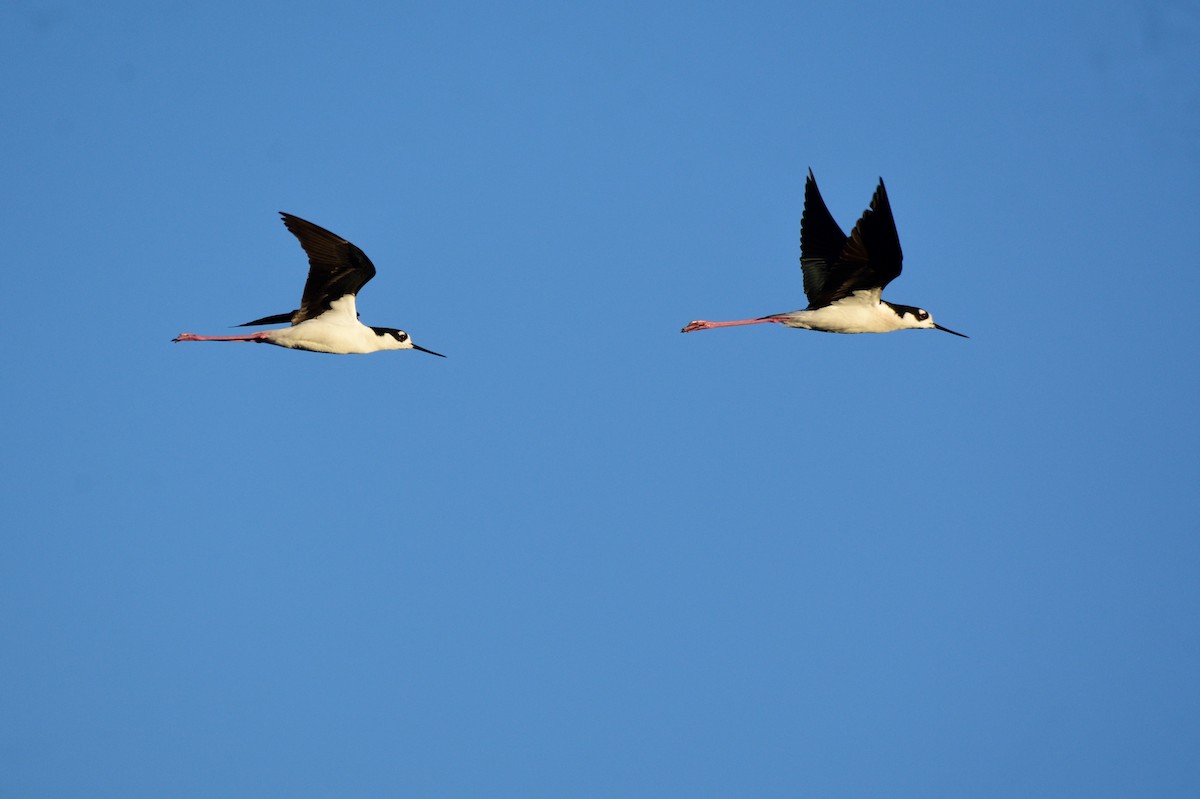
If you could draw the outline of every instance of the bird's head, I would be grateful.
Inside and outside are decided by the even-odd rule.
[[[930,313],[924,309],[908,306],[899,306],[901,318],[907,327],[915,329],[937,329],[960,337],[969,338],[965,335],[949,329],[935,323]]]
[[[382,349],[393,350],[413,349],[441,357],[445,356],[420,346],[413,343],[410,337],[405,331],[388,328],[372,328],[382,338]]]

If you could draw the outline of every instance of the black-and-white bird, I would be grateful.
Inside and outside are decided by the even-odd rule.
[[[751,319],[728,321],[693,321],[682,329],[684,333],[713,328],[774,322],[788,327],[838,333],[884,333],[907,329],[936,329],[966,338],[967,336],[936,324],[930,314],[921,308],[881,300],[882,289],[901,274],[903,256],[891,208],[882,178],[867,210],[847,238],[833,218],[820,194],[810,168],[805,187],[805,199],[801,230],[801,261],[804,291],[810,303],[806,309]]]
[[[242,327],[288,323],[288,327],[235,336],[203,336],[183,332],[172,341],[246,341],[272,344],[288,348],[335,354],[361,354],[387,350],[414,349],[441,357],[445,356],[414,344],[406,332],[393,328],[365,326],[359,322],[355,296],[376,273],[375,267],[362,250],[347,240],[319,226],[291,214],[281,213],[285,225],[297,238],[308,257],[310,266],[299,309],[288,313],[269,316],[246,323]]]

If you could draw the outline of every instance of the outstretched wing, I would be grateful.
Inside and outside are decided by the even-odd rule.
[[[826,287],[835,276],[838,258],[848,239],[830,213],[819,191],[811,167],[805,185],[805,198],[801,229],[801,262],[805,294],[810,299],[810,308],[828,304],[822,301],[828,292]]]
[[[884,184],[881,178],[870,205],[847,238],[843,235],[837,250],[833,249],[835,235],[841,235],[818,192],[810,170],[809,180],[806,184],[806,201],[802,231],[802,265],[810,308],[822,307],[862,290],[880,290],[901,274],[903,256],[892,212]],[[814,210],[810,223],[810,202]],[[805,236],[811,223],[811,236]]]
[[[295,216],[281,212],[285,226],[297,237],[309,260],[310,268],[300,307],[291,317],[291,323],[295,325],[329,311],[333,303],[347,296],[354,297],[376,273],[375,267],[363,251],[347,240],[319,226]],[[354,319],[357,315],[352,301],[344,306]]]

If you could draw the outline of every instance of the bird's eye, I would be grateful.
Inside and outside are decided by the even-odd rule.
[[[408,335],[404,332],[400,331],[397,335],[397,340],[400,342],[404,342],[408,340]]]
[[[917,314],[917,319],[920,321],[924,321],[929,318],[929,313],[922,309],[918,309]]]

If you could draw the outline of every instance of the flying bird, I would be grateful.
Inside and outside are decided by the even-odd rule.
[[[287,213],[281,213],[284,224],[297,238],[308,257],[310,267],[299,310],[265,317],[238,326],[245,327],[288,323],[287,327],[234,336],[204,336],[183,332],[172,341],[246,341],[272,344],[288,348],[335,354],[360,354],[388,350],[414,349],[441,357],[445,356],[415,344],[406,332],[392,328],[367,326],[359,323],[355,296],[376,273],[374,265],[362,250],[347,240],[317,225]]]
[[[801,228],[801,261],[804,291],[810,303],[806,309],[751,319],[728,321],[693,321],[681,330],[685,333],[713,328],[766,323],[779,323],[788,327],[836,333],[884,333],[907,329],[936,329],[966,338],[961,334],[937,324],[925,309],[881,300],[881,291],[901,273],[903,256],[890,204],[881,178],[870,205],[847,238],[829,212],[810,168],[805,186],[805,200]]]

